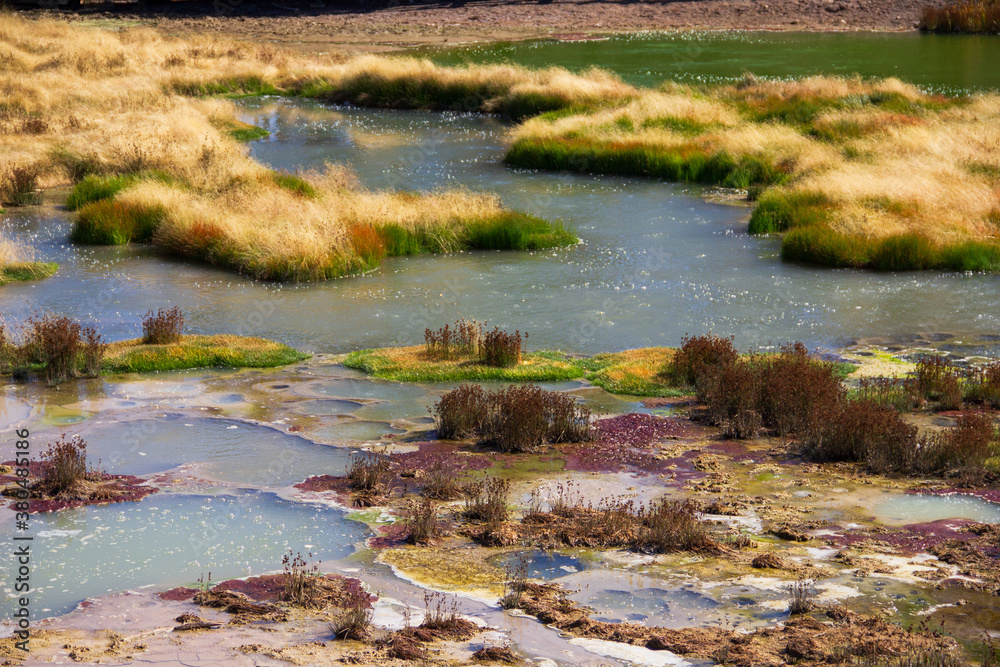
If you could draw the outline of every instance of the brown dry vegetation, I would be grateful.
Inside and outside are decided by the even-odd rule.
[[[423,195],[367,191],[339,166],[303,178],[278,175],[248,157],[246,149],[225,132],[238,125],[232,103],[217,99],[193,99],[183,95],[293,90],[321,78],[341,87],[380,73],[414,77],[420,74],[382,61],[360,59],[347,63],[298,59],[270,47],[208,38],[183,41],[164,37],[149,29],[124,29],[118,32],[76,28],[50,21],[29,21],[0,14],[0,174],[28,168],[41,188],[79,180],[89,174],[134,176],[110,201],[82,201],[80,217],[87,227],[74,235],[80,240],[116,243],[148,239],[164,249],[266,279],[319,279],[372,268],[387,254],[468,247],[470,229],[511,220],[536,232],[540,221],[508,213],[495,197],[452,190]],[[573,240],[563,231],[558,244]]]

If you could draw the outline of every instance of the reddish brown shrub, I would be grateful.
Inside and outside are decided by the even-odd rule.
[[[82,328],[80,324],[64,316],[46,315],[40,318],[32,318],[28,320],[29,333],[26,345],[35,359],[43,364],[45,377],[49,385],[54,385],[76,374]]]
[[[780,354],[771,359],[761,358],[761,388],[759,409],[763,425],[774,429],[781,435],[804,432],[814,422],[825,418],[834,411],[843,394],[840,383],[834,374],[832,365],[816,361],[809,357],[804,345],[797,343],[784,347]]]
[[[443,395],[435,405],[431,411],[436,420],[438,428],[438,436],[442,439],[461,439],[475,436],[480,432],[487,418],[488,410],[486,394],[479,385],[462,385],[456,389]]]
[[[87,474],[86,447],[87,443],[78,435],[68,441],[64,435],[61,439],[48,445],[41,457],[42,468],[43,472],[41,482],[44,492],[49,495],[55,495],[70,491],[80,483],[86,480]]]
[[[679,383],[695,389],[700,401],[704,402],[713,380],[720,370],[736,362],[738,356],[733,344],[733,338],[716,337],[710,334],[702,336],[685,336],[682,340],[682,346],[675,354],[665,373]]]
[[[174,308],[167,310],[161,308],[155,313],[150,309],[143,318],[143,336],[142,343],[147,344],[167,344],[176,343],[181,340],[184,321],[183,315],[179,308],[175,306]]]
[[[486,333],[481,342],[479,350],[480,362],[486,365],[504,368],[513,367],[521,362],[522,350],[522,341],[527,339],[528,333],[523,334],[523,339],[519,331],[515,331],[513,334],[502,331],[495,327],[493,331]]]
[[[921,439],[917,457],[916,467],[923,472],[958,476],[964,485],[976,485],[984,483],[991,476],[986,467],[987,460],[1000,453],[997,443],[998,437],[997,427],[991,415],[979,412],[966,412],[959,416],[955,427]]]
[[[894,409],[866,401],[843,401],[838,410],[814,426],[803,440],[807,453],[816,461],[843,461],[864,462],[873,473],[898,473],[912,470],[917,448],[917,428],[905,422]]]
[[[438,422],[439,438],[448,439],[475,436],[484,444],[506,452],[532,451],[546,442],[581,442],[592,438],[589,409],[579,404],[574,396],[562,393],[546,391],[535,385],[509,386],[493,392],[485,392],[476,385],[464,385],[444,395],[431,410]]]

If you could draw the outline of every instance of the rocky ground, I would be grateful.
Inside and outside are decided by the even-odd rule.
[[[149,4],[142,12],[136,3],[85,3],[79,12],[26,9],[32,15],[52,15],[71,20],[139,22],[173,34],[212,33],[256,41],[275,42],[302,52],[326,52],[334,50],[381,51],[419,46],[546,37],[577,39],[602,33],[679,29],[724,30],[792,30],[831,31],[854,30],[903,31],[916,29],[923,7],[943,0],[678,0],[663,2],[553,0],[546,2],[483,0],[447,2],[387,0],[379,3],[283,2],[246,2],[242,0],[218,0],[214,3],[178,2]]]

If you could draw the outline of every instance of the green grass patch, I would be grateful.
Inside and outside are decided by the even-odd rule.
[[[261,127],[232,118],[216,118],[211,123],[222,132],[228,135],[237,141],[254,141],[271,135],[271,133]]]
[[[833,204],[825,194],[818,192],[791,191],[775,188],[766,191],[759,196],[758,203],[750,218],[749,227],[749,234],[763,234],[787,231],[794,228],[814,226],[828,221]]]
[[[369,349],[352,352],[344,359],[344,365],[383,379],[405,382],[503,381],[518,382],[558,381],[579,378],[585,373],[577,361],[558,353],[524,353],[520,365],[510,368],[501,368],[485,365],[473,358],[446,360],[428,359],[423,345],[398,348]]]
[[[135,183],[139,179],[138,175],[128,174],[109,176],[100,176],[91,174],[85,177],[73,187],[66,202],[66,206],[70,211],[75,211],[90,203],[114,198],[118,193]]]
[[[167,212],[162,206],[122,202],[106,199],[102,199],[85,205],[79,210],[70,238],[75,242],[85,244],[110,245],[121,245],[133,242],[151,242],[157,226],[166,218]]]
[[[687,136],[695,136],[704,133],[716,127],[712,125],[699,122],[689,118],[670,116],[666,116],[645,120],[642,125],[643,128],[659,128],[666,129]]]
[[[569,380],[582,377],[611,393],[638,396],[675,397],[691,393],[683,388],[673,385],[661,373],[675,350],[659,347],[638,349],[598,355],[588,358],[575,358],[559,351],[540,351],[524,354],[521,364],[512,368],[499,368],[483,365],[471,358],[447,360],[427,359],[424,345],[396,348],[367,349],[350,353],[345,358],[344,365],[383,379],[405,382],[491,381],[530,382]]]
[[[786,181],[788,176],[783,170],[763,156],[746,155],[735,157],[723,151],[708,153],[697,145],[666,148],[626,142],[603,143],[580,139],[538,139],[524,138],[516,141],[505,156],[505,162],[514,167],[662,178],[667,180],[719,184],[727,187],[744,188],[757,184],[777,184]]]
[[[787,98],[772,95],[767,97],[743,101],[740,106],[746,116],[750,119],[757,122],[778,122],[794,125],[806,125],[812,122],[821,113],[836,106],[836,100],[814,97],[806,97],[797,95]]]
[[[260,127],[230,118],[217,118],[212,120],[213,125],[222,132],[226,134],[237,141],[246,142],[253,141],[270,135],[270,132]]]
[[[270,132],[260,127],[247,124],[246,127],[232,129],[227,132],[229,136],[238,141],[245,142],[254,141],[269,136]]]
[[[919,27],[923,31],[943,33],[973,33],[1000,34],[1000,0],[954,0],[939,6],[929,5],[924,8]]]
[[[973,240],[946,246],[937,251],[940,259],[940,267],[957,271],[1000,271],[1000,243]]]
[[[577,243],[579,239],[558,222],[551,222],[525,213],[510,212],[491,219],[474,222],[465,227],[462,236],[463,244],[470,249],[483,250],[534,250],[571,245]]]
[[[927,238],[917,234],[906,234],[888,237],[875,244],[868,263],[870,267],[880,271],[894,271],[919,270],[937,268],[941,266],[941,258],[938,250]]]
[[[300,176],[286,172],[280,171],[276,171],[272,173],[272,179],[276,185],[280,187],[310,199],[315,199],[318,195],[314,187]]]
[[[111,175],[102,175],[90,174],[75,184],[66,201],[66,208],[72,211],[78,210],[91,203],[106,200],[113,199],[121,192],[139,181],[148,179],[155,180],[168,184],[173,184],[177,180],[167,173],[156,170],[152,170],[139,173],[130,173]]]
[[[442,252],[451,247],[457,247],[457,240],[453,235],[431,234],[424,230],[411,231],[395,224],[390,224],[379,227],[379,232],[385,246],[387,256],[403,256],[427,253]]]
[[[173,91],[183,95],[195,97],[214,96],[243,97],[248,96],[279,95],[283,93],[271,83],[258,76],[252,75],[246,75],[217,80],[208,82],[175,80],[168,87]]]
[[[975,175],[980,175],[993,180],[1000,180],[1000,166],[996,165],[978,162],[970,162],[964,166],[968,172]]]
[[[857,120],[840,118],[831,123],[811,126],[806,133],[829,143],[840,143],[851,140],[860,138],[868,133]]]
[[[449,110],[464,112],[480,112],[485,111],[515,120],[564,109],[571,104],[561,94],[538,91],[511,92],[508,84],[486,81],[479,82],[446,80],[433,77],[405,78],[367,71],[345,81],[337,88],[323,78],[298,81],[287,93],[294,95],[370,107],[405,109]]]
[[[636,349],[613,353],[598,354],[581,362],[586,370],[586,379],[611,393],[637,396],[670,397],[683,396],[691,392],[674,384],[662,373],[676,351],[670,348],[654,347]]]
[[[150,345],[142,344],[141,339],[112,343],[109,347],[102,366],[102,373],[120,373],[162,371],[209,367],[242,368],[267,368],[290,364],[306,359],[310,356],[280,343],[258,338],[229,335],[204,336],[198,335],[184,335],[178,344]]]
[[[10,282],[38,280],[49,277],[55,273],[58,268],[58,264],[49,262],[19,262],[6,265],[0,268],[0,286],[4,285]]]
[[[796,228],[786,234],[782,240],[781,255],[783,260],[825,265],[839,268],[866,266],[869,249],[865,240],[838,233],[823,225],[814,225]]]
[[[821,224],[793,229],[785,235],[782,242],[781,256],[785,260],[819,264],[834,267],[849,267],[873,269],[877,271],[946,270],[961,271],[1000,271],[1000,243],[971,240],[938,247],[919,234],[903,234],[872,241],[839,233]]]
[[[761,194],[749,221],[749,233],[754,234],[785,232],[780,253],[784,260],[844,268],[865,268],[880,271],[902,271],[936,269],[963,271],[1000,271],[1000,242],[971,240],[938,246],[922,235],[914,233],[900,234],[873,240],[843,234],[828,227],[834,205],[823,193],[772,188]],[[865,198],[862,203],[870,208],[901,218],[910,218],[918,214],[917,205],[884,197]]]

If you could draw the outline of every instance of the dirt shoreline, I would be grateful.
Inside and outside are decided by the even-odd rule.
[[[477,42],[512,41],[537,38],[580,39],[613,33],[660,30],[914,31],[926,4],[941,4],[942,0],[680,0],[661,2],[554,0],[548,3],[492,0],[446,3],[392,0],[383,7],[345,4],[314,7],[304,3],[253,3],[236,0],[222,5],[222,12],[206,2],[207,12],[193,8],[204,3],[183,2],[154,4],[142,13],[133,5],[85,5],[79,13],[53,10],[22,10],[26,15],[104,23],[141,23],[174,35],[211,34],[249,40],[275,43],[299,52],[324,53],[333,50],[356,52],[391,51],[424,46],[448,46]]]

